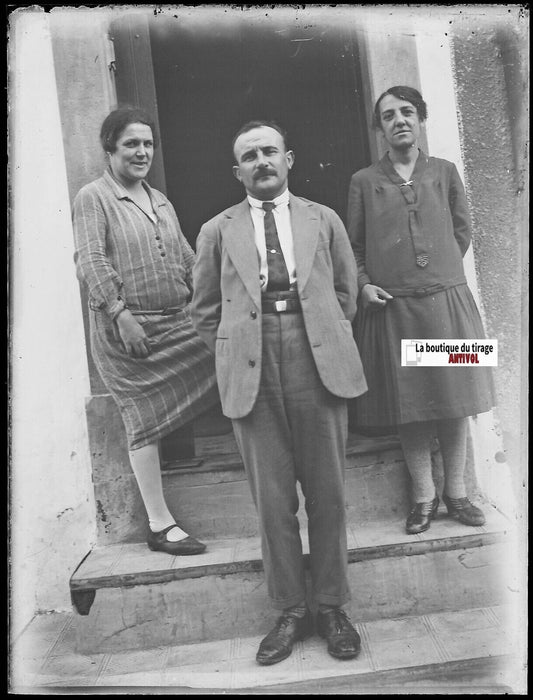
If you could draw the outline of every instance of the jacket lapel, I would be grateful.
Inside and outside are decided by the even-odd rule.
[[[248,202],[246,199],[227,213],[224,222],[221,226],[221,233],[224,246],[254,303],[259,307],[261,306],[261,294],[259,280],[260,273],[257,249],[255,243],[254,229]]]
[[[290,194],[290,211],[296,269],[297,283],[299,290],[303,290],[309,277],[314,259],[319,238],[319,218],[314,207],[311,203],[294,196]]]

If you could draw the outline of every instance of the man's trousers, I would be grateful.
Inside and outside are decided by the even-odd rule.
[[[263,560],[269,596],[275,609],[284,609],[306,600],[304,565],[297,513],[298,509],[297,480],[301,484],[308,520],[311,582],[314,602],[335,606],[342,605],[350,599],[347,577],[347,550],[344,490],[345,451],[347,435],[346,400],[333,395],[324,388],[317,371],[300,313],[263,314],[263,341],[260,391],[252,412],[242,419],[233,420],[233,426],[259,517]]]

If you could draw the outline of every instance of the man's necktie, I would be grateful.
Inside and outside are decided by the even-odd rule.
[[[273,211],[276,205],[272,202],[263,202],[262,206],[265,211],[264,220],[265,237],[268,269],[268,280],[267,291],[273,291],[288,290],[290,285],[289,276],[277,232]]]

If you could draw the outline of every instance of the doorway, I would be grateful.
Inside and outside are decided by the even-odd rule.
[[[115,23],[113,34],[117,63],[116,81],[118,100],[139,104],[157,114],[164,165],[159,174],[153,167],[156,188],[163,189],[177,211],[182,229],[193,248],[202,224],[226,208],[244,199],[243,187],[232,175],[231,137],[245,122],[256,118],[276,121],[288,131],[289,146],[295,153],[295,164],[291,171],[289,185],[292,193],[332,207],[345,222],[350,175],[371,163],[356,29],[325,24],[305,24],[269,16],[227,21],[206,19],[205,12],[200,21],[194,16],[155,15],[147,21],[128,18]],[[161,442],[168,462],[199,456],[199,439],[214,439],[218,446],[208,448],[228,453],[232,439],[231,423],[216,409]]]
[[[280,123],[289,133],[289,145],[297,156],[288,182],[293,193],[330,206],[345,220],[348,185],[352,173],[369,164],[369,152],[360,75],[358,49],[354,32],[333,28],[269,22],[191,23],[157,17],[149,25],[151,49],[165,169],[167,195],[176,207],[184,233],[193,245],[202,224],[217,213],[243,199],[244,191],[232,174],[231,139],[240,126],[250,119],[269,119]]]

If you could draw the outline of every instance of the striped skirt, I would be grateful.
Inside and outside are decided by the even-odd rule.
[[[422,367],[401,367],[401,339],[476,339],[485,337],[478,309],[466,283],[426,297],[395,297],[382,309],[372,312],[359,308],[354,324],[354,334],[360,353],[369,389],[367,393],[349,402],[350,429],[380,428],[374,434],[394,432],[398,424],[469,416],[488,411],[495,405],[491,368],[470,366]]]
[[[146,358],[136,358],[126,355],[114,323],[103,313],[91,310],[91,348],[94,361],[108,390],[115,400],[121,412],[125,428],[129,449],[136,449],[155,442],[204,412],[219,401],[215,372],[214,355],[196,333],[191,322],[189,306],[173,316],[135,316],[136,320],[141,324],[150,341],[152,353]]]

